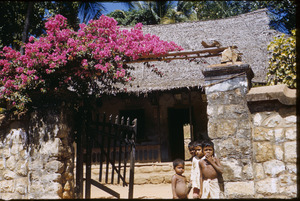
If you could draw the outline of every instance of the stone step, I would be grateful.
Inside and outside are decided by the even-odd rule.
[[[171,183],[171,178],[174,174],[174,171],[172,162],[162,162],[160,163],[135,163],[134,182],[134,184],[154,184],[167,183]],[[91,171],[92,175],[91,174],[92,179],[96,180],[97,182],[99,179],[99,164],[94,164]],[[186,160],[185,165],[185,171],[184,175],[185,175],[188,181],[189,181],[191,169],[191,162]],[[102,181],[99,183],[105,183],[106,166],[107,165],[103,164],[102,177]],[[111,181],[111,173],[112,169],[110,164],[109,166],[108,183],[112,182]],[[126,182],[129,182],[129,164],[127,164],[127,175],[125,179]],[[117,174],[114,174],[114,184],[117,184]],[[121,173],[122,175],[123,173],[123,167]],[[85,173],[85,167],[84,169],[84,175]],[[121,182],[122,184],[122,180],[120,180]]]

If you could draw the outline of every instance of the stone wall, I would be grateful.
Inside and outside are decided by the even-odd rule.
[[[274,100],[254,101],[256,95],[257,98],[258,94],[259,93],[249,93],[248,97],[251,114],[253,121],[253,129],[252,133],[253,147],[253,159],[255,190],[255,198],[293,198],[297,197],[297,151],[296,147],[297,133],[297,126],[296,105],[290,101],[286,101],[274,98]],[[280,86],[272,87],[261,88],[265,93],[274,94],[276,89],[277,97],[283,97],[282,95],[284,91],[290,89]],[[285,89],[286,90],[278,90],[280,88]]]
[[[7,128],[1,130],[0,153],[0,199],[49,199],[70,198],[74,198],[74,179],[73,168],[74,166],[73,147],[71,143],[69,121],[66,117],[68,113],[54,109],[47,109],[37,112],[33,112],[26,122],[14,121],[9,124]]]
[[[225,198],[293,198],[297,197],[297,183],[296,162],[297,158],[296,149],[296,90],[292,91],[282,86],[259,88],[255,88],[249,92],[251,78],[253,74],[249,65],[238,63],[236,64],[223,64],[211,66],[204,70],[206,89],[205,87],[208,103],[207,109],[208,121],[208,136],[214,141],[216,154],[220,159],[224,170],[222,184]]]

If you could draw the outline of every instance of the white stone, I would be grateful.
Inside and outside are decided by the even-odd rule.
[[[279,176],[280,186],[286,186],[296,184],[296,175],[290,174],[283,174]]]
[[[290,124],[295,123],[297,122],[297,118],[296,115],[290,115],[292,116],[288,116],[284,118],[286,124]]]
[[[278,142],[283,142],[284,140],[284,130],[281,128],[276,129],[274,131],[275,141]]]
[[[255,171],[255,178],[258,179],[264,179],[265,177],[263,166],[261,163],[257,163],[254,165]]]
[[[273,194],[278,192],[278,179],[276,178],[266,178],[266,179],[259,181],[255,183],[255,188],[257,191],[257,193],[261,193],[265,195],[268,195]]]
[[[260,126],[262,123],[262,119],[263,119],[261,114],[260,113],[256,113],[253,117],[253,122],[254,126]]]
[[[226,182],[224,186],[224,190],[226,195],[236,195],[240,196],[242,195],[247,196],[256,194],[255,193],[254,186],[254,182],[252,181],[248,182]]]
[[[221,163],[223,167],[223,176],[224,180],[230,180],[241,179],[242,175],[242,168],[238,161],[234,159],[223,159],[222,158]]]
[[[275,145],[274,148],[275,157],[277,160],[281,160],[282,162],[283,158],[283,150],[281,146],[277,145]]]
[[[297,166],[294,162],[294,164],[286,164],[286,167],[290,174],[291,173],[297,174]]]
[[[214,113],[214,107],[210,105],[208,105],[207,108],[207,114],[208,116],[212,116]]]
[[[278,114],[274,114],[276,115],[271,115],[263,121],[262,125],[266,126],[267,127],[272,127],[272,128],[277,126],[281,123],[282,119],[282,117]]]
[[[285,133],[285,138],[288,140],[296,140],[297,135],[296,128],[297,127],[292,127],[294,128],[286,128]]]
[[[285,171],[285,165],[282,161],[276,160],[273,160],[265,162],[263,164],[265,174],[273,177],[278,175],[280,173],[284,171]]]
[[[6,180],[12,180],[16,178],[17,176],[15,172],[9,170],[5,170],[7,171],[4,171],[3,176]]]
[[[296,141],[291,141],[293,142],[285,142],[284,145],[284,156],[285,160],[283,161],[288,162],[296,162],[297,160],[297,158]]]

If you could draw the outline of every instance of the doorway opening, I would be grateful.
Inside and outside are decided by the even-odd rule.
[[[170,155],[169,153],[170,158],[172,161],[176,159],[177,158],[185,159],[185,141],[184,130],[186,130],[186,126],[191,124],[190,123],[190,112],[189,108],[168,108],[168,117],[169,137],[169,147]]]

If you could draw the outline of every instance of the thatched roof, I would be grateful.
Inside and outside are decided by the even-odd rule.
[[[222,47],[237,45],[238,52],[242,53],[242,62],[250,65],[254,73],[254,77],[251,81],[258,82],[265,82],[267,70],[268,58],[267,46],[274,36],[282,34],[269,28],[269,20],[266,9],[261,9],[256,11],[241,15],[224,19],[203,21],[178,23],[165,25],[153,25],[143,26],[143,32],[158,35],[162,40],[173,41],[187,50],[199,50],[204,48],[201,44],[202,41],[209,42],[213,40],[219,41]],[[201,71],[204,67],[210,64],[218,64],[221,60],[221,56],[214,58],[209,58],[205,59],[209,64],[198,64],[184,60],[175,60],[170,63],[160,62],[152,62],[158,69],[164,73],[164,77],[159,77],[141,63],[131,64],[137,68],[132,74],[137,78],[132,83],[132,87],[126,86],[128,92],[148,93],[154,90],[166,90],[189,87],[200,87],[204,85],[204,78]]]

